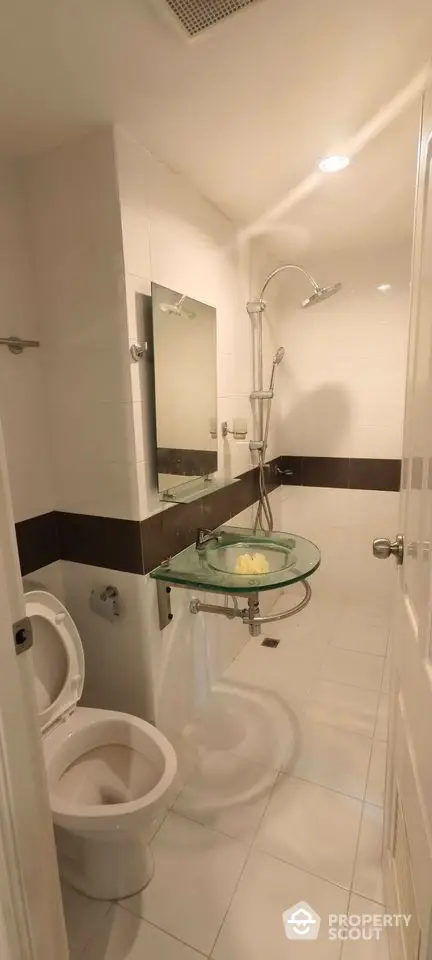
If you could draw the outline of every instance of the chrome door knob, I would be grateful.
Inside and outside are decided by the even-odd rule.
[[[386,559],[393,555],[396,559],[397,564],[402,564],[404,556],[404,535],[398,534],[395,540],[391,542],[390,538],[377,538],[373,540],[373,556],[379,559]]]

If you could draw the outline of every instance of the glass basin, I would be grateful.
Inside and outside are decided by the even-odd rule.
[[[244,528],[222,527],[215,530],[215,537],[198,548],[193,544],[156,568],[151,574],[152,578],[170,583],[176,583],[209,591],[238,594],[248,594],[259,591],[274,589],[306,579],[319,567],[321,557],[318,547],[311,541],[293,534],[279,532],[265,533]]]
[[[264,576],[285,570],[295,565],[296,558],[295,551],[295,540],[289,541],[286,546],[268,541],[264,544],[261,540],[254,539],[230,543],[220,544],[213,541],[205,547],[205,557],[210,567],[217,571],[243,576],[249,576],[254,573]]]

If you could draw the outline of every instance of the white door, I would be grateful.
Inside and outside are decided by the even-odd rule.
[[[399,534],[403,536],[403,561],[400,565],[392,637],[392,688],[385,814],[384,863],[387,906],[392,912],[412,914],[408,928],[391,929],[392,956],[397,960],[432,960],[432,579],[432,88],[431,84],[424,98],[417,187],[412,274],[410,343],[408,363],[407,396],[402,474],[401,510]],[[394,543],[395,554],[401,545]]]
[[[1,960],[67,960],[68,956],[54,844],[53,831],[37,717],[33,696],[30,651],[16,656],[12,626],[26,615],[16,547],[2,436],[0,428],[0,956]]]

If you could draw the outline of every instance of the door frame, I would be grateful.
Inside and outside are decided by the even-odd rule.
[[[16,655],[12,625],[25,616],[25,604],[19,564],[3,438],[0,425],[0,744],[0,949],[2,960],[68,960],[69,955],[66,937],[54,840],[53,828],[32,675],[31,651]]]
[[[420,293],[418,280],[422,265],[426,191],[431,188],[425,176],[426,166],[429,159],[431,136],[425,139],[423,133],[425,114],[426,97],[430,95],[432,80],[432,64],[430,64],[425,81],[425,88],[422,96],[420,113],[417,168],[413,228],[413,240],[411,260],[411,287],[409,311],[409,335],[407,365],[407,385],[411,380],[410,375],[416,362],[417,346],[417,325],[416,321]],[[398,898],[394,859],[392,855],[396,823],[396,818],[403,815],[397,813],[394,802],[396,777],[394,763],[396,744],[396,696],[393,677],[391,682],[385,794],[383,853],[384,900],[387,909],[396,915],[402,911]],[[399,531],[404,531],[407,488],[407,480],[406,473],[409,455],[405,448],[411,412],[411,399],[408,386],[405,401],[404,430],[404,441],[399,502]],[[406,952],[401,927],[392,926],[388,929],[390,952],[392,960],[406,960]],[[402,603],[400,594],[403,572],[402,566],[398,572],[397,581],[394,588],[393,621],[390,628],[391,645],[394,641],[397,619],[401,614]]]

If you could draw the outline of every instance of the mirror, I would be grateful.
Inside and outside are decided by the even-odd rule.
[[[216,472],[218,467],[217,448],[217,370],[216,309],[165,287],[152,283],[152,300],[155,388],[158,489],[163,499],[179,499],[180,488]]]

